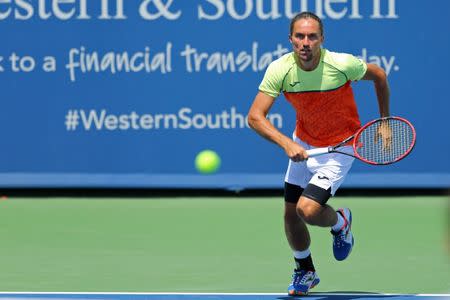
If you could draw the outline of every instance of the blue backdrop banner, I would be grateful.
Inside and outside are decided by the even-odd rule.
[[[445,55],[450,53],[449,35],[444,33],[448,19],[450,1],[349,0],[83,0],[0,0],[0,83],[1,87],[0,126],[1,134],[0,187],[139,187],[226,188],[230,189],[282,187],[284,174],[288,159],[282,149],[260,137],[248,127],[246,116],[268,64],[291,50],[288,38],[290,20],[298,11],[311,10],[324,19],[326,49],[350,53],[381,66],[388,74],[391,90],[391,113],[409,119],[416,127],[418,138],[416,147],[410,156],[393,166],[373,167],[356,161],[344,187],[450,187],[448,116],[450,106],[446,89],[450,81]],[[378,107],[373,86],[369,81],[353,83],[362,123],[378,117]],[[290,136],[295,126],[295,112],[288,102],[280,96],[268,117],[279,130]],[[195,155],[203,149],[214,149],[222,159],[221,169],[213,175],[199,175],[194,166]]]

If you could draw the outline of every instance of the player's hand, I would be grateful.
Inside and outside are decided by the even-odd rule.
[[[388,123],[389,122],[381,122],[379,127],[377,129],[376,137],[377,143],[379,139],[381,139],[383,150],[390,150],[392,146],[392,130]]]
[[[305,149],[297,143],[294,141],[290,140],[288,144],[285,148],[285,151],[287,155],[292,161],[297,162],[307,160],[308,156]]]

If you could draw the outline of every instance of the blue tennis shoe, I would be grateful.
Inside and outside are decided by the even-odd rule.
[[[303,295],[307,295],[310,289],[317,285],[320,281],[320,280],[316,272],[312,271],[298,270],[294,270],[294,273],[292,277],[292,281],[288,288],[288,294],[291,296]]]
[[[347,208],[341,208],[336,211],[344,218],[344,224],[342,228],[338,232],[330,231],[333,235],[333,253],[336,260],[341,261],[347,258],[351,252],[354,244],[354,238],[351,231],[352,217],[351,211]]]

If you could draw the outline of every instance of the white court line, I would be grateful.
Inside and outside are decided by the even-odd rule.
[[[29,295],[31,294],[42,295],[46,294],[51,295],[225,295],[238,296],[253,295],[257,296],[262,295],[273,295],[275,296],[282,295],[280,296],[287,295],[287,293],[228,293],[217,293],[195,292],[0,292],[0,295],[12,294],[15,295]],[[450,297],[450,294],[428,294],[394,293],[329,293],[313,292],[308,295],[315,296],[313,295],[322,296],[390,296],[418,296],[439,297],[446,296]]]

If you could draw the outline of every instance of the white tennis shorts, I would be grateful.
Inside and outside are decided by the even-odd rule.
[[[295,162],[289,159],[289,163],[285,177],[285,182],[305,188],[309,184],[313,184],[327,190],[331,187],[331,195],[334,195],[338,188],[340,187],[352,165],[354,158],[349,156],[337,153],[329,153],[318,156],[309,158],[305,161],[299,162]],[[299,144],[307,150],[316,148],[302,141],[294,135],[293,140]],[[352,154],[352,146],[346,146],[339,149]]]

